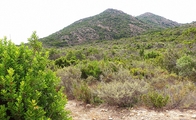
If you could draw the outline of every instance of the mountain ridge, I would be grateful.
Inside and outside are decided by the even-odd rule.
[[[82,43],[86,41],[99,40],[110,40],[129,37],[135,36],[145,32],[145,31],[152,30],[162,29],[170,27],[170,25],[177,26],[178,26],[178,24],[174,24],[173,21],[168,21],[172,23],[166,25],[169,25],[167,26],[162,26],[158,24],[152,23],[154,24],[151,24],[145,21],[141,16],[138,18],[123,12],[123,11],[110,8],[109,8],[97,15],[85,18],[79,20],[74,22],[68,26],[44,38],[41,38],[40,41],[47,46],[54,46],[63,47],[69,45],[81,44]],[[160,17],[160,20],[166,20],[162,17],[158,16],[156,17],[158,18]],[[155,16],[157,15],[152,14]]]
[[[145,23],[149,24],[151,27],[163,28],[174,27],[180,25],[180,24],[176,22],[163,17],[152,13],[151,12],[147,12],[145,13],[144,13],[136,17],[137,18]]]

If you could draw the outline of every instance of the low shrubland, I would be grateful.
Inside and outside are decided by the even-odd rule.
[[[133,80],[125,80],[124,82],[122,81],[117,81],[115,80],[109,83],[100,83],[98,88],[96,89],[96,93],[102,100],[110,105],[116,105],[120,107],[129,107],[134,105],[137,104],[138,100],[139,100],[140,96],[148,91],[148,87],[149,87],[147,83],[141,80],[137,80],[131,79]]]
[[[196,31],[194,26],[182,27],[153,32],[130,38],[122,38],[118,40],[102,41],[93,41],[79,45],[66,47],[62,49],[58,49],[52,48],[42,49],[42,45],[38,41],[35,31],[30,39],[28,44],[17,46],[12,43],[5,38],[0,41],[0,119],[58,119],[56,120],[70,119],[67,111],[63,109],[67,99],[77,99],[89,104],[99,104],[104,103],[121,107],[145,106],[149,108],[164,109],[179,108],[196,109],[196,63],[195,59],[196,53]]]
[[[61,85],[65,87],[65,93],[68,97],[78,99],[88,103],[96,104],[105,103],[112,105],[115,105],[123,107],[132,106],[146,106],[150,108],[195,108],[196,101],[194,101],[196,92],[195,79],[195,71],[196,67],[195,56],[195,43],[191,40],[196,39],[192,32],[190,37],[188,33],[184,34],[190,29],[179,29],[177,28],[172,31],[170,29],[160,32],[149,33],[138,37],[120,39],[120,40],[85,43],[81,45],[64,48],[61,52],[66,54],[55,61],[57,62],[60,59],[65,59],[71,61],[67,57],[72,50],[72,56],[77,56],[76,53],[81,53],[76,57],[72,57],[73,63],[64,65],[64,63],[56,64],[61,67],[57,71],[57,75],[61,77],[62,83]],[[188,46],[187,40],[192,41]]]

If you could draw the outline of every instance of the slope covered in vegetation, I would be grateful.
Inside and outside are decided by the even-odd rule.
[[[0,119],[69,119],[67,111],[63,110],[66,102],[66,97],[62,94],[62,90],[60,86],[65,87],[64,92],[69,99],[76,99],[81,100],[87,103],[96,104],[104,103],[121,107],[144,106],[151,108],[196,108],[196,33],[196,23],[194,23],[182,25],[178,27],[158,30],[153,32],[149,31],[139,35],[130,37],[126,36],[120,36],[126,38],[111,40],[102,40],[82,42],[78,45],[68,46],[59,49],[55,48],[47,48],[42,49],[42,46],[34,32],[29,40],[29,46],[24,45],[16,46],[12,43],[7,41],[6,38],[0,41],[0,110]],[[120,11],[109,11],[116,12],[121,15]],[[60,46],[55,44],[56,48]],[[60,77],[61,81],[56,77]]]
[[[124,38],[117,40],[109,41],[94,41],[90,43],[86,43],[79,45],[66,47],[62,49],[50,49],[50,59],[52,60],[51,67],[62,80],[61,85],[66,88],[64,92],[67,94],[68,98],[73,98],[81,100],[87,103],[95,103],[93,104],[107,103],[111,105],[125,106],[144,105],[150,108],[160,108],[164,107],[169,108],[195,108],[196,104],[195,100],[196,90],[195,82],[196,70],[196,63],[195,58],[196,52],[196,28],[195,23],[184,25],[184,26],[153,32],[129,38]]]
[[[118,39],[122,38],[135,36],[140,34],[149,30],[156,30],[162,28],[174,27],[179,25],[179,24],[170,20],[166,20],[165,18],[152,14],[150,15],[152,16],[145,17],[141,17],[145,15],[142,15],[138,17],[134,17],[123,12],[118,10],[112,9],[108,9],[97,15],[79,20],[68,26],[59,31],[52,34],[47,37],[40,39],[45,46],[55,46],[62,47],[76,44],[80,44],[86,41],[99,40],[109,40]]]
[[[150,27],[155,29],[156,27],[157,29],[166,28],[178,26],[180,25],[179,23],[172,21],[163,17],[156,15],[152,13],[146,12],[148,13],[145,13],[136,17],[137,18],[143,22],[149,25],[150,26],[152,26]]]

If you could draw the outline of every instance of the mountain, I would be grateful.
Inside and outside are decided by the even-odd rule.
[[[64,46],[78,44],[82,43],[86,41],[97,40],[108,40],[117,39],[125,37],[130,37],[141,34],[142,33],[148,30],[154,30],[158,28],[164,28],[171,27],[179,25],[178,24],[174,22],[165,20],[164,18],[154,15],[151,20],[150,18],[153,14],[146,17],[145,18],[145,14],[137,17],[134,17],[119,10],[113,9],[108,9],[97,15],[79,20],[68,26],[44,38],[40,39],[40,40],[44,45],[49,46],[63,47]],[[161,22],[162,20],[168,22]],[[167,25],[162,25],[163,23]]]
[[[165,18],[154,14],[149,12],[147,12],[143,14],[136,17],[137,18],[143,22],[151,26],[151,28],[165,28],[179,26],[180,24],[178,23]]]

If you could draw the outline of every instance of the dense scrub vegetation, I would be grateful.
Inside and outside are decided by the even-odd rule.
[[[78,99],[88,103],[98,104],[103,103],[107,103],[111,105],[117,105],[123,107],[132,106],[136,105],[137,106],[143,105],[152,108],[195,108],[196,104],[195,100],[196,90],[195,81],[196,83],[196,63],[195,59],[196,51],[196,35],[195,31],[196,29],[194,24],[153,32],[130,38],[123,38],[118,40],[100,41],[96,41],[79,45],[66,47],[59,49],[51,49],[50,57],[52,61],[51,64],[59,77],[61,77],[61,85],[66,87],[64,91],[70,99]],[[54,58],[51,57],[58,54],[58,57]]]
[[[9,41],[5,38],[0,40],[0,119],[3,120],[53,120],[51,119],[60,120],[66,120],[70,119],[68,116],[68,112],[63,109],[66,103],[66,96],[62,93],[62,89],[60,89],[59,84],[60,80],[55,74],[55,73],[47,68],[48,58],[47,60],[48,55],[42,51],[41,43],[38,42],[38,38],[34,32],[29,40],[30,47],[23,44],[19,46],[14,45],[11,41]]]
[[[189,25],[148,33],[130,38],[122,38],[118,40],[105,40],[95,41],[78,45],[61,48],[47,48],[43,49],[37,38],[35,31],[29,40],[29,46],[23,44],[16,46],[5,38],[0,41],[0,119],[57,119],[69,119],[67,111],[63,110],[66,102],[66,96],[61,92],[63,91],[69,99],[76,99],[81,100],[87,103],[96,104],[107,103],[111,105],[116,105],[121,107],[140,106],[145,106],[151,108],[196,108],[196,51],[196,30],[195,23]],[[61,89],[62,85],[65,89]]]

